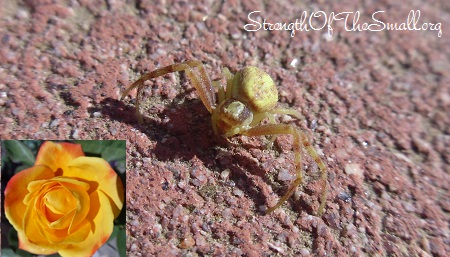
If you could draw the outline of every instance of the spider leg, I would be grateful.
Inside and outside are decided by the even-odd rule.
[[[221,82],[217,80],[213,80],[215,81],[212,81],[213,88],[214,87],[218,89],[218,102],[219,104],[223,102],[225,99],[225,92],[224,87],[219,83]]]
[[[227,82],[226,92],[226,96],[225,99],[230,99],[232,95],[232,89],[235,85],[233,84],[235,83],[234,79],[234,75],[230,72],[228,68],[224,67],[226,68],[223,68],[223,72],[226,78]]]
[[[284,114],[292,116],[296,118],[301,119],[302,117],[300,113],[296,110],[288,108],[276,108],[274,109],[269,111],[270,113],[277,114]]]
[[[136,81],[130,86],[122,93],[120,98],[125,97],[132,89],[138,88],[136,103],[137,115],[139,123],[142,123],[142,117],[139,110],[139,97],[141,92],[145,85],[144,84],[145,81],[170,73],[180,71],[184,71],[197,91],[201,100],[209,112],[211,113],[213,108],[216,104],[215,93],[210,79],[201,61],[195,60],[191,60],[182,63],[174,64],[160,68],[151,72],[144,74],[141,78]],[[195,71],[196,68],[198,72]]]
[[[260,123],[263,120],[267,118],[270,125],[271,124],[276,124],[275,117],[273,113],[265,112],[261,113],[258,113],[254,114],[254,117],[252,122],[250,125],[250,127],[254,127]],[[275,134],[270,137],[269,141],[266,146],[266,149],[271,149],[273,145],[273,144],[276,139],[278,135]]]
[[[300,119],[302,118],[300,113],[297,111],[293,109],[285,108],[276,108],[260,114],[256,116],[255,116],[254,120],[251,125],[252,127],[260,123],[263,119],[268,118],[269,120],[269,124],[276,124],[275,118],[274,115],[277,114],[283,114],[292,116],[297,118]],[[267,142],[266,148],[268,149],[272,148],[274,142],[278,136],[277,134],[271,136],[268,143]]]
[[[321,203],[317,212],[318,216],[322,215],[326,203],[327,189],[327,169],[325,164],[316,151],[310,143],[304,132],[290,125],[284,124],[270,124],[254,127],[244,132],[241,134],[248,136],[279,135],[282,134],[289,134],[293,135],[294,139],[293,145],[295,158],[295,167],[297,172],[297,176],[285,195],[279,200],[277,204],[266,211],[266,214],[270,213],[280,206],[294,193],[296,189],[302,182],[301,155],[301,145],[305,148],[308,153],[316,163],[321,171],[321,177],[324,183],[321,198]]]
[[[273,115],[269,119],[270,124],[274,124],[276,123],[275,121],[274,114],[283,114],[292,116],[298,118],[296,119],[300,119],[302,118],[300,112],[297,111],[293,109],[285,108],[276,108],[268,112]],[[270,139],[269,143],[267,145],[267,149],[270,149],[273,145],[273,144],[276,139],[278,135],[273,135]]]

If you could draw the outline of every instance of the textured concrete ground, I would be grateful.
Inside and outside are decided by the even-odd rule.
[[[0,13],[0,139],[128,139],[127,204],[127,249],[130,256],[446,256],[450,254],[450,75],[450,3],[444,0],[403,3],[373,1],[336,3],[287,1],[127,1],[1,1]],[[144,97],[144,125],[136,123],[135,92],[122,101],[118,100],[120,93],[142,74],[162,66],[194,58],[203,61],[213,80],[222,78],[221,69],[228,66],[233,73],[247,65],[254,65],[268,72],[278,85],[281,106],[295,108],[305,117],[300,121],[282,115],[279,120],[305,130],[329,168],[327,208],[322,218],[313,215],[319,204],[321,186],[316,165],[304,154],[306,182],[289,201],[271,215],[262,215],[264,207],[275,203],[284,194],[294,175],[291,136],[279,136],[271,150],[265,150],[266,139],[239,137],[227,140],[214,136],[209,115],[184,75],[174,74],[150,82]],[[374,23],[371,17],[374,12],[380,21],[399,24],[406,21],[411,10],[421,10],[416,25],[441,23],[441,38],[438,30],[370,31],[346,31],[341,20],[333,23],[333,37],[329,38],[327,29],[298,31],[291,37],[291,31],[244,31],[245,24],[258,24],[249,20],[248,13],[261,10],[249,17],[261,22],[295,22],[304,12],[322,11],[328,16],[332,13],[361,11],[360,26],[365,22]],[[354,14],[350,14],[348,24],[351,29]]]

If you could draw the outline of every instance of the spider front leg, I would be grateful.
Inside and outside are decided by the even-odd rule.
[[[136,109],[139,124],[143,122],[142,116],[140,112],[140,101],[139,97],[142,91],[145,86],[145,81],[170,73],[180,71],[184,71],[197,91],[201,100],[209,112],[211,113],[216,103],[215,94],[211,81],[201,61],[195,60],[191,60],[182,63],[169,65],[158,69],[143,75],[122,93],[120,99],[125,97],[131,90],[137,88]],[[195,71],[197,67],[198,72]]]
[[[321,198],[321,203],[317,212],[318,217],[322,215],[326,203],[327,189],[327,169],[325,164],[312,146],[304,133],[300,130],[290,125],[284,124],[268,124],[254,127],[242,133],[243,135],[250,136],[276,135],[283,134],[289,134],[293,135],[294,139],[293,145],[295,158],[295,167],[298,175],[284,196],[280,199],[276,205],[266,210],[266,214],[270,213],[280,206],[294,193],[296,189],[302,182],[301,155],[301,145],[306,149],[308,153],[316,163],[321,171],[321,176],[324,184],[323,186]]]
[[[300,113],[296,110],[288,108],[275,108],[275,109],[260,113],[254,114],[255,115],[253,120],[250,126],[254,127],[260,123],[263,120],[267,118],[269,122],[269,124],[276,124],[275,115],[278,114],[282,114],[287,115],[300,119],[302,118]],[[278,134],[275,134],[270,137],[269,141],[266,146],[267,149],[271,149],[273,145],[274,142],[278,136]]]

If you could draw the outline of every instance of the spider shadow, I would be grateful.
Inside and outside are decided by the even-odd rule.
[[[160,161],[172,161],[178,158],[184,161],[190,161],[195,157],[201,160],[207,168],[212,170],[221,171],[228,168],[231,172],[229,177],[239,189],[243,191],[246,195],[253,199],[255,206],[267,205],[267,197],[261,192],[260,187],[248,174],[260,177],[263,181],[267,182],[266,175],[267,171],[260,167],[256,161],[248,157],[232,153],[233,145],[226,139],[214,134],[211,123],[211,116],[200,100],[185,100],[179,104],[176,100],[166,105],[162,110],[148,116],[143,114],[143,124],[137,123],[136,110],[134,106],[127,105],[122,101],[110,98],[106,98],[100,104],[102,113],[108,116],[112,119],[131,125],[132,127],[148,136],[150,140],[157,142],[155,147],[151,149],[138,149],[147,156],[154,156]],[[223,156],[218,157],[218,146],[222,146],[227,149]],[[286,192],[287,187],[280,191]],[[252,147],[256,147],[246,145],[245,148]],[[266,146],[263,145],[258,147],[264,148]]]

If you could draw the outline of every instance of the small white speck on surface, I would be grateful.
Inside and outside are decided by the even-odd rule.
[[[198,30],[205,30],[206,28],[205,23],[203,22],[198,22],[194,25],[196,26]]]
[[[11,108],[11,112],[14,116],[18,116],[21,112],[20,109],[16,108]]]
[[[270,248],[281,254],[285,253],[284,252],[284,249],[279,246],[276,245],[269,242],[267,242],[267,243],[269,247]]]
[[[196,179],[191,179],[190,182],[191,184],[197,187],[201,186],[202,184],[200,180]]]
[[[364,174],[364,172],[361,168],[359,164],[355,163],[348,163],[350,164],[346,164],[345,169],[345,173],[348,175],[352,175],[352,174],[360,178],[362,178]]]
[[[303,256],[309,256],[310,255],[310,251],[306,249],[301,249],[300,251],[300,255]]]
[[[131,226],[138,227],[140,224],[141,223],[137,220],[133,220],[129,221],[129,223]]]
[[[295,175],[292,175],[288,170],[284,169],[282,169],[278,174],[278,180],[283,181],[289,181],[294,179],[295,177]]]
[[[294,118],[292,118],[292,116],[285,114],[281,116],[280,117],[280,121],[283,123],[288,123],[294,120]]]
[[[55,119],[50,123],[49,127],[52,128],[53,128],[59,125],[59,119]]]
[[[314,118],[311,122],[310,127],[313,131],[314,130],[318,127],[317,120],[315,119]]]
[[[79,137],[79,130],[77,129],[75,129],[72,134],[72,136],[74,139],[78,139]]]
[[[17,11],[16,16],[18,18],[24,20],[29,18],[29,16],[30,16],[28,11],[24,9],[21,8]]]
[[[268,207],[265,205],[260,205],[258,208],[259,211],[263,212],[267,211]]]
[[[226,169],[221,172],[220,177],[224,180],[225,180],[229,177],[230,171],[229,169]]]
[[[231,35],[232,39],[239,39],[240,38],[240,34],[238,33],[232,33]]]
[[[132,244],[130,248],[131,251],[137,251],[138,247],[136,244]]]
[[[329,32],[324,33],[322,34],[322,38],[326,41],[329,42],[333,41],[333,36],[330,36]]]
[[[233,193],[235,196],[242,197],[244,194],[245,193],[241,190],[237,188],[235,188],[233,189]]]
[[[186,183],[183,179],[182,181],[180,181],[177,185],[180,189],[184,189],[186,187]]]
[[[232,253],[236,254],[236,256],[240,256],[244,254],[243,253],[241,249],[239,248],[234,248],[232,251]]]
[[[117,134],[118,130],[115,128],[110,128],[110,132],[112,136],[113,134],[113,136]]]
[[[292,67],[295,67],[293,68],[297,67],[298,63],[299,65],[299,59],[298,58],[294,58],[294,60],[293,58],[289,65]]]

